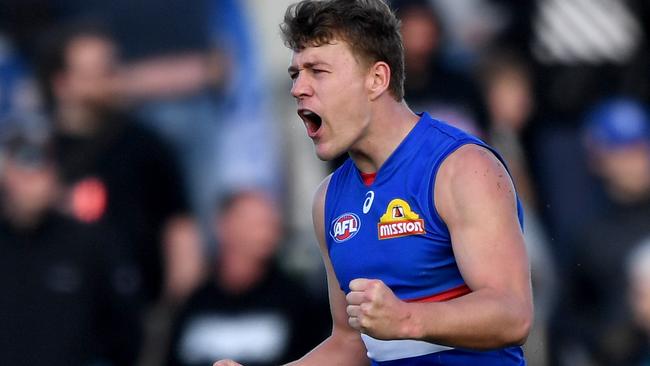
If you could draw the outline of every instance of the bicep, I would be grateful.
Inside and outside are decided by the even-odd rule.
[[[464,280],[473,291],[488,287],[496,290],[515,291],[526,298],[529,291],[529,267],[522,233],[518,219],[516,197],[513,184],[507,171],[493,153],[484,148],[474,145],[467,145],[454,152],[441,166],[434,193],[438,211],[449,228],[455,257]]]

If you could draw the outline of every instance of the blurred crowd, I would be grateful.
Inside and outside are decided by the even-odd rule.
[[[296,115],[284,69],[272,61],[290,54],[276,37],[283,10],[290,1],[234,0],[56,0],[0,0],[0,340],[1,365],[210,365],[215,359],[234,358],[249,366],[275,365],[298,357],[328,335],[330,324],[323,271],[311,227],[309,204],[318,181],[343,161],[317,163]],[[609,365],[650,366],[650,5],[643,0],[391,0],[402,23],[406,71],[406,101],[416,113],[422,111],[472,133],[494,146],[505,157],[525,210],[525,235],[532,268],[536,322],[525,349],[530,365],[590,366]]]

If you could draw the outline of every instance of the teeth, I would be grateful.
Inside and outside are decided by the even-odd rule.
[[[305,111],[304,110],[303,115],[307,116],[311,116],[315,114],[316,113],[314,113],[311,111]]]

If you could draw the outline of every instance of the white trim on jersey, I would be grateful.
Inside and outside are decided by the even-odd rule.
[[[395,360],[425,355],[453,349],[452,347],[449,347],[422,341],[410,340],[379,340],[364,334],[360,334],[367,350],[367,356],[371,359],[378,362]]]

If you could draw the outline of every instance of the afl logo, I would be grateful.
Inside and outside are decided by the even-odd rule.
[[[334,220],[333,220],[331,224],[330,235],[337,243],[343,242],[355,236],[360,228],[360,219],[356,214],[352,213],[344,213]]]

